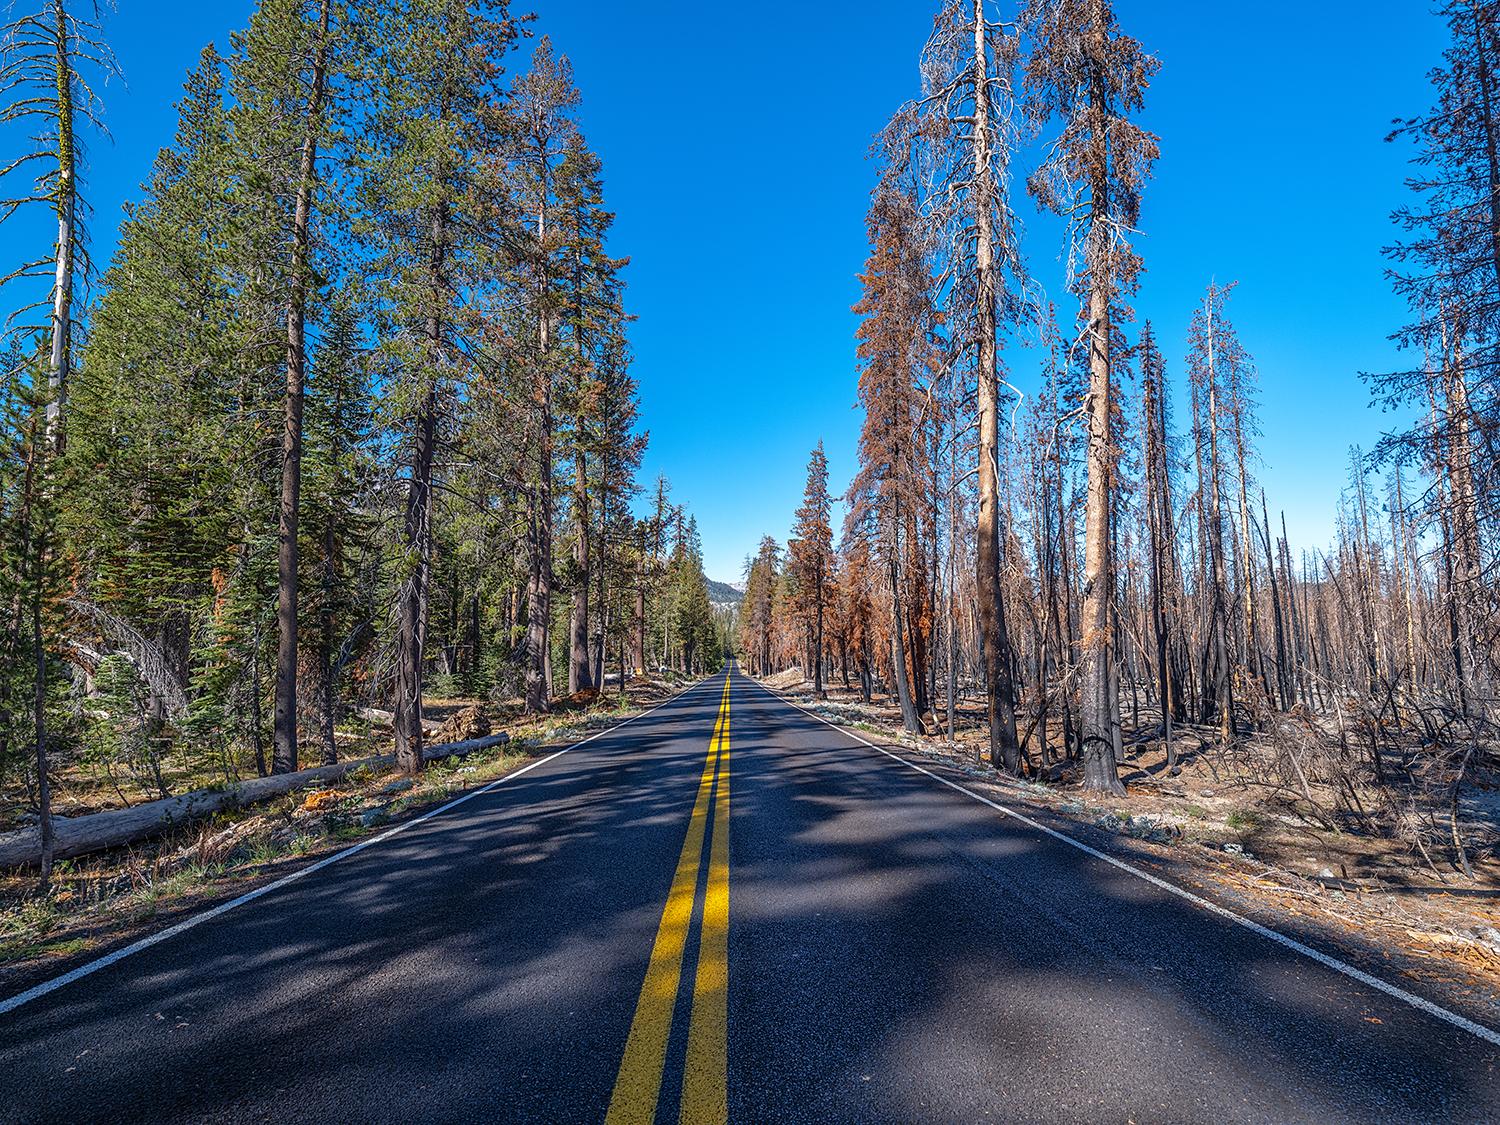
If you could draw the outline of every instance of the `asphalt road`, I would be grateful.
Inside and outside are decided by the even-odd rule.
[[[641,1121],[841,1122],[1100,1121],[1408,1121],[1500,1119],[1500,1048],[1010,819],[857,743],[734,674],[705,682],[656,712],[578,747],[402,833],[0,1016],[0,1119],[8,1121]]]

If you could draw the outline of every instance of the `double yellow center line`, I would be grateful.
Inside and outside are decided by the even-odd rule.
[[[658,928],[606,1118],[607,1125],[654,1123],[682,971],[684,954],[696,904],[705,837],[712,827],[679,1114],[681,1123],[727,1122],[727,999],[728,989],[730,680],[727,674],[719,710],[683,847]]]

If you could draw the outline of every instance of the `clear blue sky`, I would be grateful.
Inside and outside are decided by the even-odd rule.
[[[852,474],[856,431],[852,305],[865,252],[863,216],[873,173],[865,157],[872,134],[917,85],[916,60],[935,6],[928,0],[765,0],[757,6],[602,0],[533,0],[537,28],[573,59],[584,96],[583,127],[605,162],[607,199],[618,212],[615,251],[633,257],[628,279],[644,417],[652,433],[645,476],[665,472],[698,517],[710,576],[733,581],[763,532],[785,539],[813,444],[824,439],[836,489]],[[1148,268],[1137,309],[1155,322],[1173,375],[1180,374],[1188,316],[1208,279],[1240,281],[1231,312],[1262,373],[1264,478],[1273,508],[1283,505],[1296,547],[1328,541],[1351,443],[1371,444],[1383,425],[1355,373],[1398,363],[1385,337],[1403,316],[1382,275],[1379,248],[1393,236],[1387,213],[1403,199],[1406,149],[1381,143],[1392,117],[1418,112],[1431,100],[1425,76],[1443,49],[1442,29],[1419,0],[1327,0],[1323,3],[1117,1],[1120,19],[1164,64],[1148,98],[1147,124],[1162,136],[1163,157],[1146,195],[1141,246]],[[108,24],[127,84],[105,91],[112,141],[92,144],[88,175],[100,244],[110,242],[122,201],[136,196],[156,149],[170,139],[182,76],[208,40],[222,47],[250,13],[249,0],[123,0]],[[1023,199],[1033,272],[1066,309],[1054,233]],[[1026,356],[1012,356],[1026,386]]]

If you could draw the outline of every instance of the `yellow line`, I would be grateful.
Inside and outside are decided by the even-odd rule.
[[[730,772],[729,682],[727,677],[721,710],[722,728],[719,740],[718,772],[707,884],[701,926],[697,971],[694,987],[680,1111],[681,1125],[715,1125],[727,1122],[727,1037],[729,881]]]
[[[724,692],[684,843],[656,935],[607,1114],[606,1125],[633,1125],[654,1121],[681,974],[683,954],[694,907],[700,863],[721,746],[727,743],[729,681],[727,675]]]

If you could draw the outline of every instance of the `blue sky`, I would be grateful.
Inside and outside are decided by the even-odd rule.
[[[633,259],[627,278],[644,418],[652,436],[644,476],[664,472],[699,519],[709,575],[733,581],[763,532],[784,539],[803,486],[808,451],[822,438],[836,489],[852,475],[858,420],[854,407],[853,305],[865,249],[863,219],[873,172],[866,157],[871,136],[917,85],[916,61],[935,5],[927,0],[765,0],[753,6],[605,0],[533,0],[537,28],[573,59],[584,97],[582,126],[604,161],[607,198],[619,215],[614,250]],[[1154,321],[1173,376],[1181,373],[1188,317],[1210,278],[1241,281],[1230,310],[1262,376],[1263,476],[1272,508],[1285,507],[1294,547],[1328,541],[1352,443],[1373,444],[1383,425],[1356,373],[1400,362],[1386,337],[1404,315],[1383,277],[1379,248],[1393,238],[1388,212],[1403,200],[1406,147],[1382,143],[1392,118],[1421,111],[1431,99],[1425,75],[1443,50],[1442,27],[1417,0],[1221,3],[1116,0],[1122,24],[1163,61],[1143,120],[1162,137],[1163,156],[1146,194],[1140,245],[1147,267],[1137,310]],[[122,202],[136,197],[156,149],[170,139],[182,77],[209,40],[223,48],[251,11],[249,0],[125,0],[107,24],[127,83],[104,92],[113,140],[92,142],[88,175],[98,243],[111,242]],[[1032,271],[1066,309],[1055,231],[1022,199]],[[1032,359],[1011,353],[1023,387]]]

